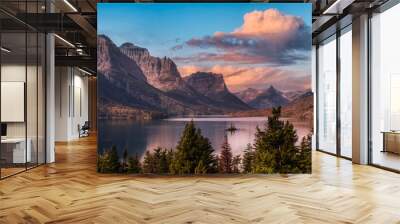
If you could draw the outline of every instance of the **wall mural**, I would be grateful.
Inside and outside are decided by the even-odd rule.
[[[98,92],[99,96],[98,115],[98,171],[106,173],[114,172],[127,173],[184,175],[190,174],[279,173],[311,173],[311,137],[313,120],[313,94],[311,90],[311,4],[225,3],[170,4],[100,3],[98,7]]]

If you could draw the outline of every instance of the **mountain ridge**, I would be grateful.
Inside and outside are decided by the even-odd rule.
[[[123,118],[129,115],[127,114],[110,113],[109,107],[114,106],[114,111],[118,111],[117,107],[131,108],[141,112],[159,113],[166,115],[170,114],[189,113],[196,113],[190,108],[185,107],[182,103],[166,95],[161,91],[148,84],[145,76],[137,64],[133,63],[129,58],[122,54],[116,45],[106,36],[98,36],[98,60],[97,64],[99,77],[98,81],[103,90],[99,92],[100,103],[99,107],[100,117],[119,117]]]
[[[252,108],[249,106],[228,90],[222,74],[218,74],[209,72],[197,72],[185,77],[184,80],[197,91],[202,94],[214,101],[216,105],[222,105],[228,108],[239,110],[247,110]]]
[[[118,47],[113,43],[111,39],[104,35],[99,35],[98,40],[98,63],[99,85],[104,86],[104,90],[100,92],[100,117],[107,117],[113,119],[125,119],[142,116],[151,118],[153,116],[160,117],[182,115],[217,114],[222,114],[233,111],[251,109],[247,105],[230,93],[226,86],[222,76],[222,80],[225,91],[218,91],[210,95],[198,92],[193,86],[188,84],[181,76],[174,62],[170,59],[166,57],[162,58],[153,57],[146,48],[142,48],[130,43],[125,43]],[[228,99],[228,103],[224,101],[218,99]]]
[[[278,90],[272,85],[270,87],[263,91],[255,97],[255,98],[248,102],[248,104],[254,108],[259,109],[271,108],[280,106],[284,106],[288,104],[290,101],[286,98],[284,97],[282,92]]]

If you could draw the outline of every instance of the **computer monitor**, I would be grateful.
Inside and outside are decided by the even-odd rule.
[[[5,123],[1,123],[1,137],[6,137],[7,135],[7,124]]]

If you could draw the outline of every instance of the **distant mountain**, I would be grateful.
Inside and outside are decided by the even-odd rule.
[[[313,117],[314,95],[312,91],[311,90],[307,90],[302,94],[298,96],[291,102],[285,107],[283,108],[283,112],[284,116],[296,118],[297,120],[308,121],[312,125],[313,121]]]
[[[311,128],[313,123],[313,94],[310,90],[297,97],[294,101],[293,101],[282,107],[282,117],[289,118],[293,119],[297,121],[301,121],[309,123]],[[230,115],[239,117],[258,116],[267,116],[271,114],[272,110],[271,107],[267,109],[258,109],[246,111],[242,111],[231,113]]]
[[[233,94],[227,88],[222,74],[218,74],[207,72],[196,72],[187,77],[185,77],[185,81],[198,92],[203,95],[214,101],[213,105],[218,105],[226,110],[230,111],[241,110],[247,110],[252,108],[249,106]]]
[[[269,88],[257,95],[254,99],[249,101],[248,103],[251,107],[259,109],[272,108],[272,107],[283,106],[287,105],[290,101],[285,97],[284,98],[283,93],[272,86],[269,87]]]
[[[248,88],[244,90],[239,92],[236,92],[235,95],[243,101],[243,102],[248,103],[255,99],[257,97],[264,92],[263,91],[263,90],[256,89],[252,88]]]
[[[283,92],[283,96],[288,99],[288,100],[293,101],[300,97],[304,94],[309,93],[307,92],[311,92],[311,90],[309,89],[305,90],[303,90],[293,91]]]

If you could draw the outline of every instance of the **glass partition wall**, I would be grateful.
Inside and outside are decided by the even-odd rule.
[[[337,146],[336,145],[337,135],[336,122],[336,81],[337,76],[336,71],[336,36],[332,36],[320,44],[317,51],[318,57],[318,91],[318,103],[317,107],[318,111],[318,149],[324,151],[335,154]]]
[[[317,98],[316,102],[317,146],[318,150],[349,159],[352,157],[352,49],[352,33],[351,24],[318,44],[316,52],[317,76]]]
[[[0,15],[0,45],[1,49],[0,66],[1,95],[0,100],[1,141],[0,148],[0,179],[4,178],[37,166],[41,164],[45,163],[45,59],[45,35],[1,10]],[[22,1],[18,3],[18,8],[26,12],[34,13],[44,9],[39,7],[40,1],[30,2]],[[6,3],[0,3],[2,7]],[[7,26],[11,22],[13,26]]]
[[[396,28],[400,19],[400,3],[391,8],[378,14],[374,14],[371,20],[371,66],[370,89],[370,139],[372,143],[370,150],[370,163],[382,167],[398,171],[400,171],[400,63],[398,55],[400,51],[400,34]]]
[[[352,158],[352,32],[351,25],[341,31],[340,40],[339,59],[340,67],[340,85],[339,89],[340,99],[340,105],[339,109],[340,113],[339,118],[340,116],[340,155],[348,158]]]

